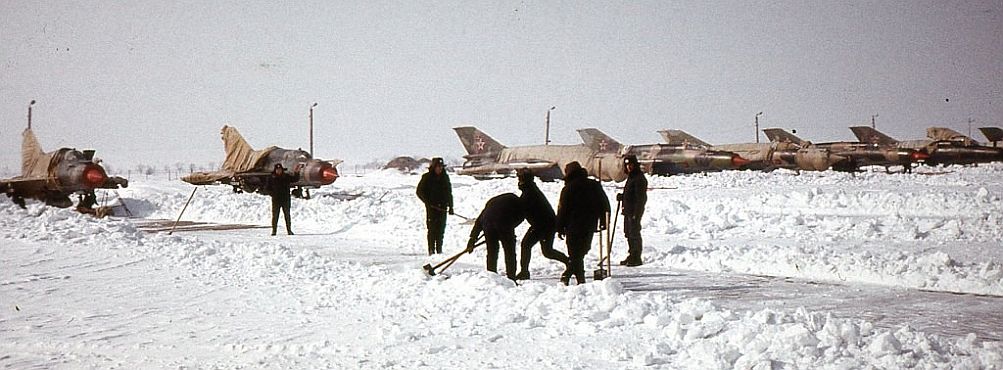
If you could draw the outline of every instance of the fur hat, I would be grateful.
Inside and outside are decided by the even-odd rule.
[[[565,165],[564,171],[565,177],[567,177],[583,169],[582,168],[581,165],[576,161],[574,161],[569,163]]]
[[[639,164],[638,160],[636,156],[637,155],[627,155],[623,157],[623,161],[625,165],[628,164],[634,164],[632,165],[638,166]]]
[[[524,183],[533,182],[535,177],[531,171],[527,169],[521,169],[517,171],[517,175],[519,183]]]

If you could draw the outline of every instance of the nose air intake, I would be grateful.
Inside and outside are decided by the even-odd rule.
[[[322,168],[320,176],[322,185],[327,185],[333,183],[339,176],[336,168],[332,166],[328,165],[328,166]]]
[[[96,188],[101,186],[107,181],[108,177],[104,172],[101,167],[94,165],[88,165],[82,174],[82,181],[85,186],[89,188]]]

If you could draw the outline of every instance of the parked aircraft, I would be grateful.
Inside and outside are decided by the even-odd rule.
[[[31,128],[31,109],[29,104],[29,124],[22,134],[22,168],[21,175],[8,179],[0,180],[0,190],[22,208],[26,206],[25,199],[30,198],[42,201],[48,205],[63,208],[72,206],[70,195],[78,195],[80,209],[91,209],[95,204],[94,188],[114,189],[128,186],[128,180],[120,177],[109,177],[103,167],[94,160],[94,150],[79,151],[71,148],[62,148],[49,152],[44,152]]]
[[[254,150],[233,126],[223,126],[221,133],[226,156],[220,170],[212,172],[197,172],[182,178],[183,181],[196,185],[226,184],[232,186],[235,192],[255,192],[268,195],[267,181],[276,164],[280,164],[285,168],[299,175],[299,180],[291,185],[296,187],[292,195],[303,198],[309,198],[309,192],[304,193],[304,189],[316,188],[333,183],[339,176],[336,166],[342,161],[325,161],[312,158],[311,154],[299,149],[293,150],[271,146],[261,150]]]
[[[689,147],[660,144],[633,145],[625,146],[594,127],[577,130],[585,144],[598,152],[616,154],[620,156],[631,155],[637,156],[643,170],[649,174],[660,175],[670,175],[738,169],[750,162],[733,152],[718,151]]]
[[[925,161],[929,156],[923,152],[908,148],[901,148],[889,145],[880,145],[876,143],[854,142],[837,142],[815,143],[804,140],[785,130],[778,128],[769,128],[762,130],[772,143],[791,143],[803,148],[818,148],[825,149],[836,155],[847,157],[846,161],[835,163],[833,169],[843,171],[855,171],[864,166],[883,166],[887,169],[892,166],[903,166],[904,171],[909,171],[914,163]]]
[[[799,170],[822,171],[829,169],[833,164],[846,160],[846,157],[836,155],[825,149],[815,148],[800,148],[790,143],[756,143],[713,145],[707,143],[681,130],[669,130],[658,131],[668,144],[732,152],[751,162],[741,169],[769,170],[780,168]]]
[[[453,128],[468,154],[464,156],[465,162],[455,171],[462,175],[470,175],[480,179],[510,176],[514,176],[519,169],[528,169],[541,179],[548,180],[560,179],[564,177],[563,169],[569,162],[578,161],[591,175],[604,181],[624,181],[623,163],[615,153],[603,153],[583,145],[541,145],[506,147],[475,127],[467,126]]]
[[[983,127],[979,129],[987,139],[988,141],[992,143],[992,147],[998,147],[999,142],[1003,141],[1003,129],[996,127]]]
[[[901,141],[892,138],[869,126],[855,126],[850,128],[860,141],[870,143],[913,149],[925,153],[930,157],[924,162],[929,165],[946,164],[969,164],[990,162],[1003,160],[1003,148],[992,147],[980,145],[969,137],[946,128],[932,127],[927,129],[928,139]]]

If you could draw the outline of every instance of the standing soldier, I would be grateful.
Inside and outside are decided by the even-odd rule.
[[[426,212],[426,218],[428,250],[429,255],[442,252],[443,237],[445,229],[447,212],[453,215],[453,201],[451,193],[451,185],[448,175],[446,174],[442,158],[434,157],[430,165],[429,171],[423,175],[417,186],[417,197],[425,204]]]
[[[533,246],[539,242],[544,257],[561,262],[565,267],[565,272],[562,276],[566,275],[568,270],[567,266],[569,261],[567,256],[553,248],[554,238],[556,230],[556,217],[552,207],[547,199],[534,182],[534,176],[529,170],[521,170],[518,174],[519,188],[522,192],[521,198],[525,212],[526,219],[530,225],[521,243],[520,264],[521,270],[515,279],[522,280],[530,279],[529,267]]]
[[[511,193],[506,193],[491,198],[477,218],[471,232],[466,251],[471,254],[474,249],[479,235],[483,230],[487,252],[486,267],[488,271],[497,272],[497,262],[500,242],[504,252],[506,275],[509,279],[516,280],[515,228],[524,221],[523,206],[519,197]]]
[[[557,229],[560,237],[566,238],[569,261],[568,265],[569,271],[561,276],[561,280],[564,284],[568,284],[572,275],[576,278],[578,284],[585,283],[584,258],[590,249],[594,233],[598,230],[605,230],[607,226],[607,216],[610,211],[608,198],[599,182],[589,178],[586,172],[578,162],[571,162],[565,166],[565,185],[562,190],[559,202],[557,216]]]
[[[272,213],[271,224],[272,228],[271,235],[276,235],[277,223],[280,210],[283,212],[287,233],[289,235],[295,235],[291,230],[291,224],[290,209],[291,203],[290,192],[291,184],[298,181],[298,167],[293,175],[285,173],[285,168],[280,164],[276,164],[270,177],[267,184],[272,203]]]
[[[641,221],[645,208],[647,197],[646,193],[648,184],[635,155],[624,156],[625,171],[628,177],[625,183],[623,193],[617,195],[617,200],[622,202],[622,213],[624,217],[624,232],[628,245],[628,257],[619,264],[630,267],[642,265],[641,255],[642,251]]]

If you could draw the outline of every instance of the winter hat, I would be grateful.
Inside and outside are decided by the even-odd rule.
[[[623,161],[625,165],[628,164],[634,164],[632,165],[638,166],[639,164],[638,160],[636,156],[637,155],[627,155],[623,157]]]
[[[582,169],[581,165],[576,161],[574,161],[569,163],[565,165],[564,171],[565,177],[567,177],[578,171],[582,170]]]
[[[534,176],[532,172],[530,170],[526,169],[522,169],[518,170],[517,175],[519,183],[524,183],[533,182],[534,180]]]

